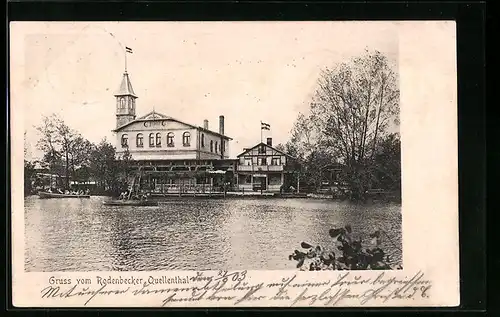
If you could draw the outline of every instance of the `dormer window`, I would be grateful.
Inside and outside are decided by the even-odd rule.
[[[122,148],[127,148],[128,146],[128,136],[127,134],[123,134],[121,138],[121,144]]]
[[[149,145],[150,147],[154,147],[155,145],[155,140],[154,133],[150,133],[149,136]]]
[[[174,133],[170,132],[167,135],[167,146],[170,147],[174,147]]]
[[[187,147],[190,146],[190,133],[188,132],[184,132],[183,135],[183,146]]]

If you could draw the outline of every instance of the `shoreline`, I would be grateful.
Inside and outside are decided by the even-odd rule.
[[[155,195],[152,195],[151,200],[158,201],[180,200],[185,199],[232,199],[230,200],[239,199],[284,199],[318,200],[341,201],[359,203],[396,203],[401,204],[401,199],[391,197],[369,198],[363,201],[350,201],[349,199],[340,197],[332,197],[332,195],[318,194],[294,194],[264,193],[257,193],[253,192],[244,194],[240,192],[229,192],[224,195],[224,193],[198,194],[186,194],[180,195],[176,193]],[[117,198],[111,195],[91,195],[91,197],[100,197],[112,200],[118,200]],[[35,194],[26,196],[24,198],[33,197],[38,197],[38,195]],[[51,198],[54,199],[64,199],[62,198]]]

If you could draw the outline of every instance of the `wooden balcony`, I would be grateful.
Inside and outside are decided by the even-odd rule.
[[[238,165],[237,170],[241,172],[280,172],[284,170],[284,166],[282,165]]]

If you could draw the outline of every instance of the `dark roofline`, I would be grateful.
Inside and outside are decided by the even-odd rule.
[[[131,96],[137,99],[139,98],[138,96],[133,93],[115,93],[114,95],[115,97],[126,96]]]
[[[178,120],[174,118],[169,117],[167,118],[143,119],[137,119],[129,122],[117,128],[112,130],[112,132],[117,132],[130,125],[137,122],[159,121],[163,120],[167,120],[173,121],[192,127],[193,129],[197,129],[201,131],[207,132],[215,135],[229,140],[233,140],[231,137],[217,133],[217,132],[205,129],[199,126],[197,126]]]
[[[242,154],[237,155],[237,159],[238,158],[248,152],[252,150],[261,145],[264,145],[286,156],[293,159],[297,160],[297,158],[290,155],[267,144],[263,142],[261,142],[256,145],[250,148],[248,148],[241,153]]]
[[[194,127],[196,126],[192,126],[199,130],[203,132],[206,132],[214,134],[220,137],[222,137],[229,140],[234,140],[230,137],[225,135],[223,135],[217,132],[210,130],[204,128],[200,126]]]

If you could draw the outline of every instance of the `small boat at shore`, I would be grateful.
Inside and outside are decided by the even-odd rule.
[[[90,198],[90,195],[86,195],[70,194],[52,193],[48,192],[38,192],[38,194],[39,198],[43,199],[56,198]]]
[[[103,205],[112,206],[158,206],[158,201],[148,200],[112,200],[110,201],[103,201]]]

